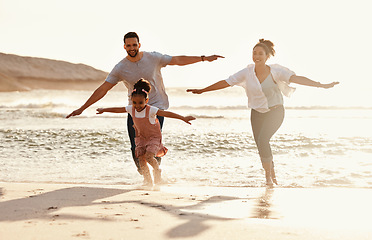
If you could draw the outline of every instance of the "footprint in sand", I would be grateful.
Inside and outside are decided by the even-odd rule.
[[[89,234],[85,231],[81,232],[83,233],[77,233],[79,234],[72,235],[72,237],[76,237],[89,238]]]

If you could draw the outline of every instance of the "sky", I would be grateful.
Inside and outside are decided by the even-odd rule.
[[[288,102],[306,105],[371,106],[372,79],[369,73],[372,51],[371,10],[372,4],[371,0],[267,0],[263,1],[237,0],[224,1],[214,0],[189,0],[185,1],[169,0],[145,1],[107,0],[103,1],[93,0],[0,0],[0,52],[13,54],[62,60],[74,63],[83,63],[108,72],[126,55],[123,46],[123,35],[132,30],[139,34],[142,51],[155,51],[173,56],[182,55],[195,56],[217,54],[226,58],[210,63],[206,62],[185,66],[168,66],[162,70],[166,87],[197,87],[206,86],[228,77],[251,63],[252,48],[260,38],[270,39],[275,45],[276,55],[266,63],[275,63],[285,66],[300,75],[321,82],[339,81],[340,85],[328,90],[298,86],[295,95]]]

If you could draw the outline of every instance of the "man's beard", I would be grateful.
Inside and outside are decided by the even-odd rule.
[[[134,58],[135,57],[136,57],[139,51],[137,50],[136,49],[134,53],[131,51],[127,51],[127,53],[129,56]]]

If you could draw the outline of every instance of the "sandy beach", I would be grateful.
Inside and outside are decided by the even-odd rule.
[[[372,82],[369,78],[371,48],[366,46],[372,39],[370,30],[372,1],[242,1],[140,1],[129,5],[127,1],[52,1],[0,0],[1,37],[0,60],[0,240],[340,240],[372,240],[372,103],[371,98]],[[163,185],[154,189],[143,189],[144,178],[138,171],[132,155],[133,143],[128,135],[131,123],[129,113],[113,113],[97,114],[97,109],[133,105],[129,82],[148,79],[152,85],[152,91],[146,90],[150,105],[185,116],[196,117],[191,125],[167,116],[161,129],[162,144],[169,150],[160,163]],[[281,116],[269,118],[279,127],[270,140],[270,149],[261,149],[261,133],[269,132],[269,126],[257,135],[256,110],[265,105]],[[262,158],[272,157],[278,186],[267,188]],[[68,118],[75,110],[87,107],[81,114]],[[124,39],[128,31],[135,31],[138,35]],[[110,86],[109,82],[119,82],[106,93]]]
[[[90,185],[23,183],[0,183],[0,239],[116,239],[371,239],[372,235],[369,218],[372,213],[371,205],[371,189],[323,188],[276,188],[272,189],[260,188],[168,186],[162,186],[158,191],[142,190],[135,186],[107,185]]]
[[[91,91],[41,90],[1,93],[0,134],[2,146],[0,150],[0,240],[87,239],[139,240],[144,239],[279,239],[319,240],[372,239],[370,223],[372,195],[372,137],[369,131],[372,113],[369,109],[287,109],[285,122],[272,141],[279,184],[277,188],[267,190],[264,186],[264,177],[249,123],[249,112],[245,108],[246,102],[237,98],[239,93],[232,88],[223,95],[207,95],[193,100],[183,89],[169,89],[169,93],[175,112],[185,115],[193,114],[199,119],[189,127],[175,120],[167,120],[164,129],[164,141],[169,151],[162,161],[163,177],[170,185],[161,186],[159,191],[146,191],[138,189],[143,180],[136,170],[131,156],[130,145],[126,130],[126,116],[96,116],[94,106],[83,116],[66,120],[64,116],[90,96]],[[110,93],[98,107],[119,106],[126,104],[126,95],[118,91]],[[211,98],[218,108],[208,107]]]

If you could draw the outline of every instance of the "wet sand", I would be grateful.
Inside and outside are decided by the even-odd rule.
[[[370,226],[372,189],[326,188],[280,188],[268,189],[264,188],[210,187],[180,186],[176,185],[162,186],[157,191],[140,189],[136,186],[106,185],[90,185],[23,183],[0,183],[0,239],[150,239],[306,239],[372,239],[372,230]]]

